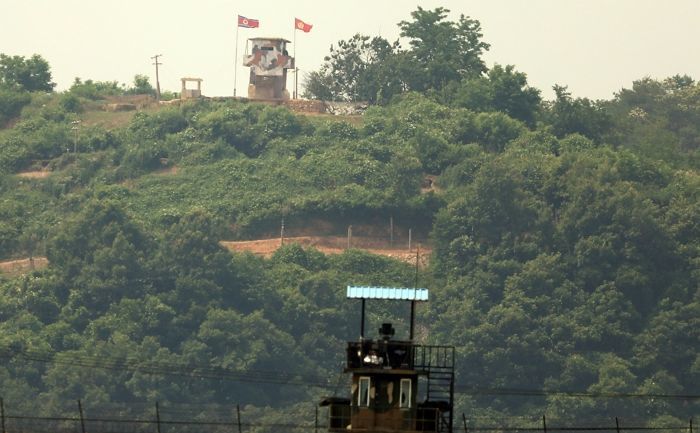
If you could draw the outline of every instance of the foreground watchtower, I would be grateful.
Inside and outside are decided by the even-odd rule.
[[[451,433],[453,421],[454,379],[454,346],[431,346],[414,344],[414,320],[416,303],[428,301],[428,289],[419,289],[347,286],[347,298],[361,300],[360,340],[348,342],[345,372],[352,374],[350,398],[330,397],[321,401],[320,406],[329,406],[329,431],[338,433],[352,431],[367,433],[420,432]],[[376,339],[365,338],[365,308],[367,300],[393,300],[410,301],[410,325],[409,338],[405,340],[394,339],[395,331],[390,323],[383,323]]]
[[[294,58],[289,56],[287,49],[288,40],[280,38],[252,38],[248,40],[249,54],[244,54],[243,65],[250,68],[250,75],[248,93],[249,99],[284,100],[289,99],[289,94],[286,89],[287,69],[294,69]]]

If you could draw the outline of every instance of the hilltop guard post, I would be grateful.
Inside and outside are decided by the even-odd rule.
[[[414,320],[416,303],[428,301],[428,289],[421,289],[347,286],[347,299],[361,299],[360,340],[348,342],[346,366],[344,372],[352,374],[350,398],[330,397],[321,400],[320,405],[329,407],[329,431],[337,433],[355,431],[365,433],[421,432],[452,433],[454,389],[454,346],[419,345],[414,343]],[[395,330],[389,322],[381,325],[378,339],[365,339],[365,310],[366,300],[402,300],[411,302],[409,340],[394,339]],[[424,387],[419,387],[419,379]]]
[[[244,66],[250,67],[250,74],[248,90],[248,98],[252,99],[275,100],[289,100],[289,93],[286,89],[287,70],[295,68],[294,58],[289,56],[287,49],[288,40],[281,38],[271,38],[261,37],[248,39],[248,43],[251,48],[244,56],[243,61]]]
[[[202,98],[201,85],[203,80],[200,78],[187,77],[183,77],[181,80],[181,93],[180,98],[183,99]],[[192,82],[196,83],[196,88],[192,89],[187,87],[187,83],[191,83]]]

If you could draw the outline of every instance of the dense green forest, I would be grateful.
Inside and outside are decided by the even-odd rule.
[[[399,230],[412,229],[434,248],[429,265],[419,273],[419,284],[431,289],[431,301],[419,310],[419,341],[457,346],[457,412],[489,420],[532,416],[571,421],[623,417],[647,425],[682,424],[700,412],[700,84],[682,74],[662,80],[641,78],[606,101],[574,97],[565,86],[555,86],[555,99],[547,102],[513,65],[485,67],[479,21],[465,17],[451,23],[441,8],[431,11],[419,9],[399,27],[408,46],[362,35],[338,43],[321,70],[310,74],[306,94],[317,98],[371,101],[372,105],[362,117],[304,116],[280,107],[235,100],[201,100],[141,110],[121,123],[109,124],[110,114],[96,111],[109,98],[153,91],[144,76],[137,76],[133,87],[77,79],[68,91],[54,93],[49,66],[41,57],[0,56],[0,260],[46,255],[49,267],[22,275],[0,275],[0,395],[9,411],[48,415],[70,410],[79,398],[94,407],[127,404],[135,412],[154,401],[186,405],[192,417],[206,417],[210,409],[240,404],[253,416],[281,419],[310,416],[320,396],[348,392],[340,373],[346,341],[358,337],[358,305],[344,299],[346,284],[413,286],[416,272],[411,265],[351,248],[338,256],[288,243],[268,259],[224,250],[218,241],[262,237],[278,232],[282,217],[289,226],[309,229],[322,220],[341,233],[348,224],[382,224],[393,216]],[[370,310],[371,330],[387,317],[406,333],[403,307],[380,303]],[[51,175],[36,178],[18,177],[18,172],[42,169]],[[507,390],[544,390],[540,395],[517,395]],[[427,175],[437,180],[430,191],[420,189]]]

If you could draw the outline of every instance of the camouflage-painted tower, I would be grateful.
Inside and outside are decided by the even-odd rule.
[[[287,69],[294,69],[294,58],[289,56],[287,49],[288,40],[280,38],[269,38],[262,37],[248,39],[248,49],[243,59],[243,65],[251,68],[248,90],[248,98],[252,99],[275,100],[284,100],[289,99],[289,94],[286,89]]]
[[[347,298],[361,300],[360,340],[348,342],[345,372],[352,374],[350,397],[329,397],[322,400],[320,406],[329,406],[329,432],[391,433],[398,432],[416,433],[420,432],[451,433],[453,422],[454,376],[454,346],[433,346],[413,344],[415,303],[428,301],[428,289],[418,289],[347,286]],[[375,339],[365,338],[365,302],[372,299],[383,300],[402,300],[411,302],[410,333],[408,340],[394,339],[395,331],[391,324],[385,322],[379,330],[379,337]]]

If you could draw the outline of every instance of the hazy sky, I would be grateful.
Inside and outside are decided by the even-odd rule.
[[[257,36],[279,36],[294,40],[293,20],[297,17],[315,26],[310,33],[298,32],[296,42],[297,65],[303,72],[317,69],[333,43],[357,33],[382,36],[390,40],[398,39],[398,21],[410,19],[410,13],[419,5],[427,9],[443,6],[451,10],[450,18],[455,19],[464,14],[481,21],[485,41],[492,45],[485,57],[487,64],[512,64],[527,74],[530,85],[541,89],[545,98],[551,98],[553,84],[567,85],[574,95],[608,99],[616,92],[642,77],[664,78],[679,73],[700,79],[700,57],[697,46],[700,39],[700,0],[444,0],[440,1],[366,0],[258,0],[254,1],[214,0],[0,0],[0,53],[29,56],[37,52],[49,61],[58,90],[69,88],[74,78],[131,83],[135,74],[148,74],[155,83],[151,56],[162,53],[161,88],[179,92],[181,76],[203,77],[203,94],[210,96],[232,95],[234,86],[234,57],[237,14],[260,20],[260,29],[239,29],[239,58],[243,52],[246,38]],[[239,96],[247,93],[248,69],[238,65],[237,92]]]

